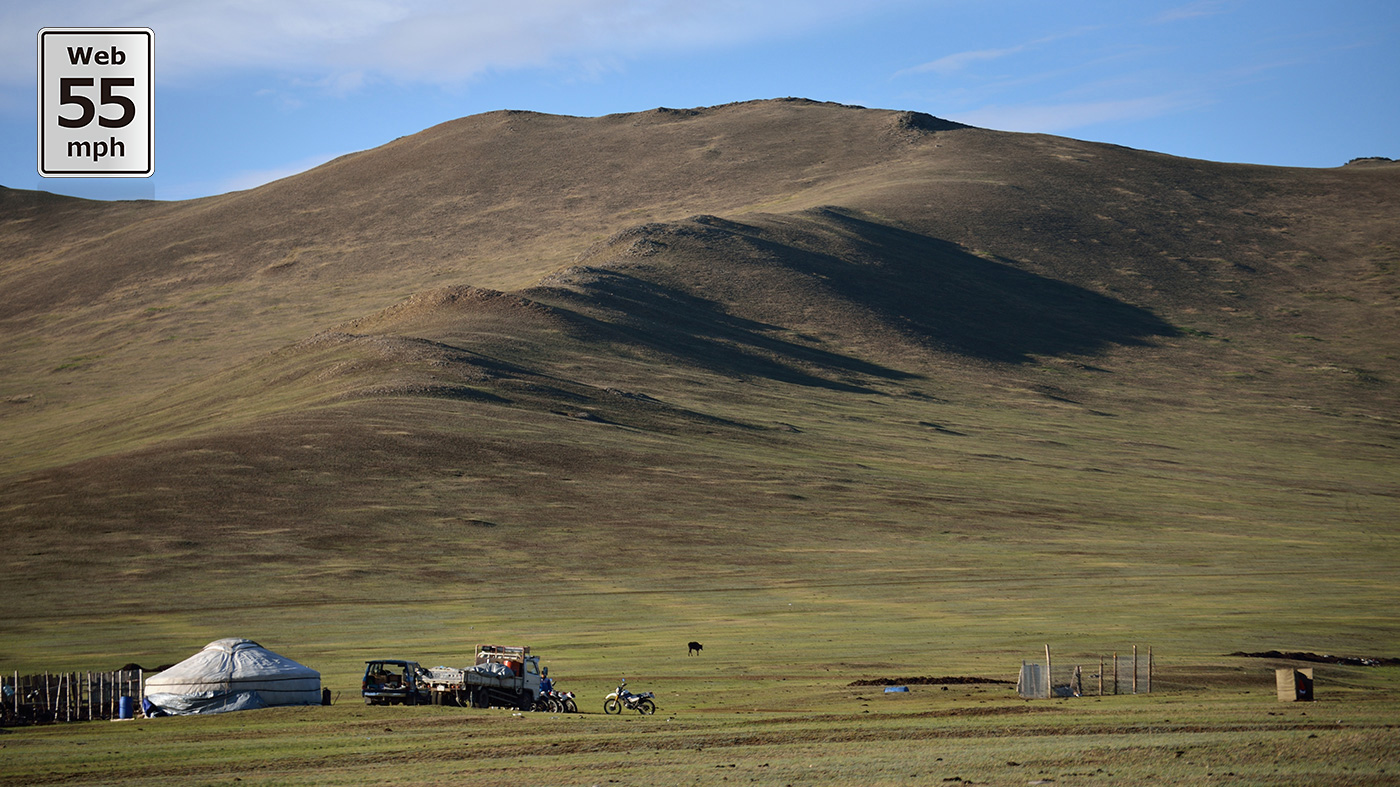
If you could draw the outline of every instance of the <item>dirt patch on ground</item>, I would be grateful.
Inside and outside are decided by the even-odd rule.
[[[847,685],[853,687],[864,686],[928,685],[979,684],[1014,684],[1014,681],[981,677],[959,676],[945,676],[943,677],[916,677],[861,679],[852,682]]]
[[[1391,666],[1400,665],[1400,658],[1344,656],[1336,656],[1328,654],[1319,654],[1308,652],[1283,652],[1274,650],[1259,652],[1246,652],[1238,651],[1228,655],[1236,657],[1280,659],[1309,662],[1357,666]]]

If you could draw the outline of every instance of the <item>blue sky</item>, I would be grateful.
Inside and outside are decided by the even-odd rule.
[[[165,0],[0,0],[0,185],[104,199],[184,199],[249,188],[459,117],[504,108],[583,116],[787,96],[923,112],[987,128],[1049,133],[1203,159],[1286,166],[1333,167],[1359,156],[1400,157],[1400,3],[1395,0],[802,0],[513,0],[508,3],[467,0]],[[155,46],[155,174],[149,178],[41,178],[37,171],[37,32],[44,27],[151,27]]]

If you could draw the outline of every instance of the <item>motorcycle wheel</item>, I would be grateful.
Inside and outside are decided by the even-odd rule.
[[[604,704],[603,707],[605,714],[620,714],[622,710],[622,706],[619,700],[615,699],[607,699]]]
[[[577,713],[578,709],[576,704],[572,698],[565,698],[563,701],[563,712],[570,713]]]
[[[655,713],[656,707],[654,703],[649,699],[643,699],[638,702],[637,707],[638,712],[643,715],[651,715]]]

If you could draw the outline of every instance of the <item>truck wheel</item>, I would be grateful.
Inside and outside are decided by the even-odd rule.
[[[652,701],[648,699],[643,699],[639,701],[637,709],[641,715],[651,715],[655,713],[656,707]]]
[[[619,700],[613,698],[605,701],[605,702],[603,707],[605,714],[620,714],[623,709]]]

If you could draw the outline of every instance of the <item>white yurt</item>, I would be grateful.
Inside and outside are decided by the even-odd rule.
[[[229,638],[211,642],[195,655],[151,677],[146,681],[143,693],[148,712],[176,715],[215,713],[275,706],[321,704],[321,684],[319,672],[266,649],[249,639]]]

